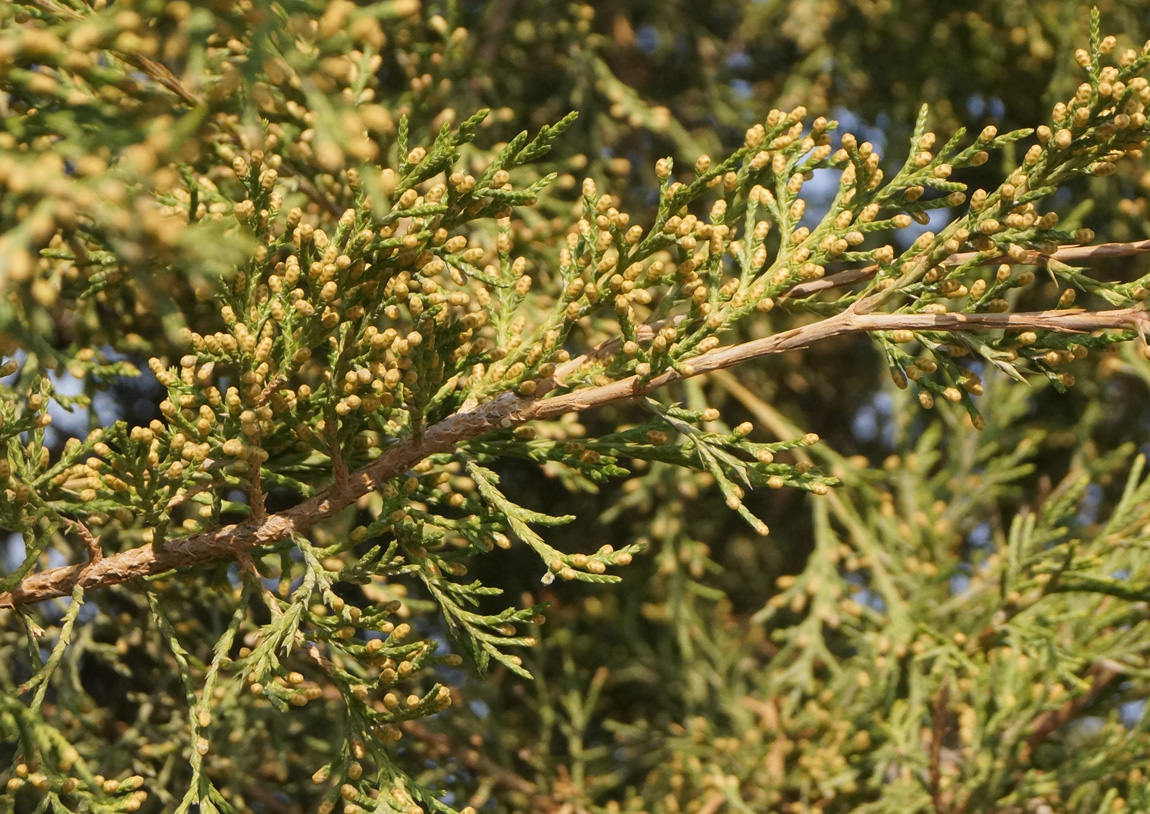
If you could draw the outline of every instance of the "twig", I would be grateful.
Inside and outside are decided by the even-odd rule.
[[[558,387],[567,387],[566,377],[572,374],[584,363],[607,358],[618,352],[624,341],[622,337],[614,337],[600,343],[593,348],[559,365],[551,376],[539,383],[538,388],[544,391],[549,391]],[[677,324],[685,319],[685,315],[678,315],[668,319],[655,321],[637,326],[636,335],[640,341],[651,340],[665,324]]]
[[[84,523],[74,519],[64,517],[63,519],[66,525],[72,528],[80,537],[88,554],[88,563],[95,563],[101,560],[104,556],[99,538],[95,537]]]
[[[1032,249],[1023,260],[1016,260],[1006,255],[985,258],[984,264],[1005,263],[1013,265],[1034,264],[1052,259],[1068,263],[1150,253],[1150,240],[1122,243],[1111,243],[1086,246],[1067,246],[1046,255]],[[792,299],[810,296],[821,291],[847,286],[870,278],[878,271],[878,265],[870,265],[862,268],[846,270],[821,279],[799,284],[786,291],[779,299]],[[564,379],[585,362],[606,358],[617,351],[624,341],[617,336],[559,366],[547,384],[566,386]],[[667,323],[676,324],[686,317],[680,315],[669,319],[641,325],[636,329],[639,341],[651,339],[660,328]],[[974,251],[950,255],[940,264],[946,266],[958,266],[978,256]]]
[[[1026,742],[1032,753],[1035,749],[1049,738],[1055,731],[1081,713],[1091,704],[1117,679],[1123,674],[1122,666],[1107,660],[1101,660],[1091,665],[1087,673],[1092,679],[1091,687],[1082,695],[1067,701],[1057,709],[1046,712],[1036,718],[1031,725],[1031,730]]]
[[[875,314],[843,313],[772,336],[714,350],[689,360],[689,375],[671,370],[646,380],[633,376],[608,384],[543,399],[550,386],[539,387],[535,398],[506,393],[482,405],[450,416],[418,436],[396,444],[370,464],[348,475],[348,479],[285,511],[260,518],[253,516],[242,523],[165,542],[160,551],[150,544],[104,557],[100,562],[56,568],[27,577],[13,590],[0,596],[0,607],[17,607],[69,594],[76,584],[89,588],[117,584],[210,560],[235,556],[238,552],[269,545],[319,523],[404,472],[429,455],[452,450],[461,443],[487,432],[590,409],[641,395],[691,376],[730,367],[753,358],[800,349],[819,341],[848,334],[906,329],[950,332],[1039,329],[1073,333],[1122,328],[1146,329],[1150,316],[1140,307],[1090,313],[1066,310],[1005,314]]]
[[[950,802],[942,789],[942,757],[943,741],[951,727],[947,706],[949,702],[949,683],[945,679],[933,701],[932,708],[932,717],[931,740],[929,748],[929,774],[930,790],[933,807],[938,814],[945,814],[951,810]]]
[[[195,107],[201,104],[202,100],[186,88],[165,65],[142,55],[136,54],[118,53],[118,56],[126,62],[138,68],[158,83],[170,91],[191,107]]]
[[[760,339],[711,351],[688,360],[692,376],[730,367],[758,357],[802,349],[816,342],[846,334],[897,330],[959,332],[1004,329],[1020,331],[1030,329],[1075,333],[1122,328],[1141,330],[1150,322],[1150,315],[1139,307],[1097,312],[1063,310],[1007,314],[853,314],[845,312],[824,320]],[[634,377],[536,402],[529,411],[519,410],[508,416],[517,425],[519,415],[529,413],[527,420],[554,417],[563,413],[593,408],[605,403],[643,394],[685,378],[683,374],[671,369],[644,382]]]
[[[213,480],[200,483],[171,498],[166,505],[167,510],[174,509],[196,495],[208,490],[212,489],[218,484]],[[210,466],[211,460],[207,458],[206,462]]]
[[[1079,262],[1150,253],[1150,240],[1121,243],[1110,243],[1085,246],[1067,246],[1047,254],[1030,249],[1024,259],[1016,260],[1007,255],[987,258],[983,264],[1035,265],[1052,259],[1069,264]],[[878,265],[870,265],[865,267],[843,271],[820,279],[799,284],[791,288],[780,297],[793,299],[807,297],[825,290],[846,286],[871,278],[878,270]],[[958,266],[979,256],[974,251],[950,255],[941,264],[947,266]]]
[[[250,487],[249,493],[250,497],[250,518],[252,522],[260,522],[266,518],[266,509],[265,494],[262,487],[261,478],[261,461],[253,456],[249,461],[247,475]]]
[[[257,399],[257,406],[263,406],[280,390],[287,384],[287,379],[281,376],[277,376],[262,389]]]

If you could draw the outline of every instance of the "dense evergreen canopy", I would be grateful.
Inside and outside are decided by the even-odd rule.
[[[798,812],[1051,814],[1149,811],[1150,482],[1143,468],[1148,435],[1146,159],[1150,4],[892,0],[493,2],[242,0],[38,0],[0,5],[0,741],[0,807],[20,812]]]

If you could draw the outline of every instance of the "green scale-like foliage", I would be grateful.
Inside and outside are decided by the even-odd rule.
[[[785,93],[809,92],[811,103],[747,116],[711,54],[737,12],[752,31],[774,12],[726,2],[679,32],[697,46],[700,75],[673,112],[617,62],[643,26],[666,34],[674,9],[622,3],[611,19],[588,7],[548,7],[514,22],[476,4],[247,2],[203,6],[176,2],[10,4],[0,9],[0,330],[0,524],[8,533],[0,579],[0,799],[15,811],[620,811],[1145,811],[1149,491],[1132,443],[1103,447],[1105,375],[1146,382],[1147,273],[1090,264],[1144,252],[1142,244],[1089,245],[1082,207],[1059,214],[1058,193],[1138,176],[1146,143],[1150,53],[1101,35],[1099,13],[1070,66],[1081,82],[1043,124],[965,132],[951,106],[919,109],[897,163],[823,113],[833,106],[813,61],[841,27],[810,4],[792,3],[783,38],[810,52]],[[855,344],[890,377],[866,391],[890,405],[882,451],[832,448],[861,402],[850,389]],[[644,175],[622,154],[653,137],[675,150]],[[699,132],[699,96],[711,83],[724,83],[714,102],[716,133]],[[1076,382],[1085,373],[1087,401],[1053,401]],[[851,3],[845,18],[881,16],[880,4]],[[601,185],[569,174],[578,165],[613,176]],[[1061,424],[1042,410],[1058,402],[1079,411]],[[948,12],[935,30],[945,43],[957,24]],[[860,53],[846,31],[843,64]]]

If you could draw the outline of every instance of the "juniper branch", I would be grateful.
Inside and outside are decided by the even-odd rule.
[[[554,378],[540,384],[535,398],[506,393],[486,403],[448,417],[418,436],[397,444],[374,461],[319,494],[285,511],[181,539],[146,545],[83,564],[59,567],[28,577],[8,593],[0,594],[0,608],[20,607],[69,594],[76,585],[89,589],[118,584],[211,560],[233,557],[261,546],[270,545],[330,517],[432,454],[447,452],[463,442],[493,430],[510,428],[643,395],[691,376],[721,370],[752,359],[801,349],[820,341],[849,334],[899,330],[955,332],[998,330],[1042,330],[1069,333],[1132,328],[1145,336],[1150,315],[1140,306],[1099,312],[1061,310],[1006,314],[871,314],[846,311],[823,320],[760,339],[716,349],[691,359],[688,367],[667,371],[646,380],[636,376],[547,398],[546,394],[562,385]]]
[[[1054,259],[1066,264],[1141,254],[1150,252],[1150,240],[1109,243],[1085,246],[1064,246],[1053,252],[1045,253],[1030,249],[1023,260],[1017,260],[1005,254],[986,258],[984,265],[1003,263],[1014,265],[1037,265]],[[842,271],[817,280],[801,283],[788,290],[782,297],[792,299],[804,298],[826,290],[848,286],[872,278],[879,268],[876,263],[864,267]],[[952,255],[943,261],[944,266],[958,266],[975,258],[978,254],[972,251]]]

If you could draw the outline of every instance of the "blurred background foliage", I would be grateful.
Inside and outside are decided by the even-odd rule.
[[[1150,452],[1149,364],[1132,346],[1075,363],[1076,387],[1060,395],[1038,380],[1019,386],[987,372],[981,434],[948,404],[929,412],[891,383],[880,355],[864,342],[841,339],[680,386],[671,396],[693,407],[716,406],[730,425],[750,419],[765,440],[816,431],[824,442],[806,452],[845,484],[822,501],[796,490],[754,492],[745,502],[773,528],[767,541],[751,536],[707,479],[654,464],[599,492],[511,463],[501,469],[506,491],[523,504],[579,519],[547,535],[560,550],[645,542],[620,586],[540,585],[530,551],[498,551],[474,564],[476,577],[526,602],[552,603],[536,649],[522,653],[533,682],[498,669],[486,676],[451,675],[461,701],[448,712],[409,726],[396,754],[410,772],[453,805],[496,811],[865,811],[1016,812],[1148,810],[1143,764],[1149,756],[1145,601],[1109,585],[1092,593],[1042,593],[1042,573],[1056,567],[1146,582],[1146,489],[1117,509],[1137,451]],[[560,172],[557,183],[515,222],[517,248],[544,269],[577,214],[582,176],[594,177],[638,223],[649,221],[658,197],[654,161],[671,155],[686,178],[700,154],[725,155],[772,109],[798,105],[837,119],[899,166],[920,103],[929,103],[931,127],[943,139],[960,126],[1034,127],[1082,81],[1071,54],[1087,40],[1089,8],[1062,0],[924,3],[907,0],[609,0],[587,5],[541,0],[406,2],[380,3],[384,25],[374,102],[388,115],[372,121],[383,162],[394,158],[397,120],[407,114],[414,144],[481,107],[496,109],[468,159],[481,168],[503,140],[579,111],[554,152],[526,172]],[[149,228],[145,212],[134,222],[107,225],[126,237],[118,269],[142,282],[117,294],[130,300],[75,303],[42,290],[13,305],[38,314],[40,333],[8,338],[42,355],[74,345],[102,345],[128,358],[179,353],[178,327],[196,323],[195,297],[232,263],[205,223],[194,235]],[[177,718],[184,691],[166,658],[122,631],[142,611],[126,593],[109,592],[105,615],[82,629],[72,676],[93,700],[85,727],[112,757],[167,780],[180,773],[178,756],[134,751],[134,739]],[[289,718],[268,712],[229,722],[240,749],[209,767],[250,811],[309,811],[318,753],[311,734],[333,726],[317,702]],[[157,90],[155,103],[130,110],[115,172],[80,168],[106,202],[153,172],[133,138],[209,177],[221,158],[210,115],[168,110],[170,96]],[[139,12],[162,46],[155,56],[182,76],[215,59],[256,3],[143,1],[108,5]],[[1093,227],[1102,241],[1147,239],[1145,164],[1126,160],[1117,175],[1062,189],[1054,205],[1066,224]],[[196,610],[200,589],[175,582],[165,601],[183,597],[185,646],[212,646],[228,617]],[[1150,2],[1099,2],[1106,32],[1137,48],[1150,30]],[[146,424],[164,392],[145,373],[140,385],[111,384],[109,409]],[[202,87],[208,105],[250,120],[259,101],[231,92]],[[298,155],[284,170],[334,190],[323,154]],[[1109,259],[1096,277],[1128,280],[1144,272],[1145,259]],[[625,404],[578,418],[594,430],[636,420]],[[1000,618],[1020,618],[1005,642],[973,647]],[[17,194],[0,207],[5,232],[29,220]],[[997,184],[1005,169],[993,161],[963,178],[974,186]],[[1063,708],[1069,725],[1046,732],[1042,716]],[[1111,557],[1109,537],[1129,528],[1129,545]],[[68,3],[47,0],[34,6],[66,17]],[[338,88],[315,85],[339,115]],[[10,97],[4,114],[28,111]],[[322,13],[318,4],[282,3]],[[30,179],[28,196],[46,193]]]

